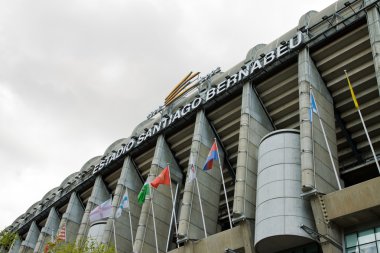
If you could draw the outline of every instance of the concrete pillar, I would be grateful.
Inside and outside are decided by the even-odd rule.
[[[329,156],[326,143],[323,136],[318,116],[314,113],[312,122],[313,126],[311,124],[309,112],[310,104],[310,87],[312,87],[313,92],[326,133],[329,145],[332,153],[335,166],[338,170],[337,149],[335,127],[335,120],[333,102],[332,98],[326,86],[312,60],[309,55],[308,48],[304,48],[299,54],[298,73],[299,83],[299,99],[300,121],[301,155],[302,189],[305,193],[315,188],[320,192],[327,193],[338,189],[337,182]]]
[[[222,183],[219,166],[219,162],[214,162],[213,168],[207,172],[202,170],[210,149],[214,141],[215,136],[203,111],[197,113],[190,154],[189,166],[193,163],[195,164],[197,171],[197,175],[207,231],[207,234],[213,234],[217,233],[219,204]],[[198,194],[195,185],[194,179],[191,183],[186,180],[180,213],[179,226],[179,238],[184,240],[189,239],[199,239],[204,238],[204,232]],[[224,158],[223,153],[219,148],[220,158],[222,162]]]
[[[332,98],[310,56],[307,47],[299,53],[299,103],[300,111],[301,159],[302,181],[302,189],[304,192],[314,189],[318,192],[318,196],[313,196],[310,198],[314,219],[318,232],[327,237],[337,239],[336,241],[340,242],[340,232],[336,229],[331,229],[331,224],[326,223],[325,208],[323,202],[319,201],[319,194],[325,194],[334,191],[338,189],[337,182],[328,152],[326,144],[318,117],[314,112],[312,124],[311,124],[309,112],[310,104],[310,88],[311,86],[318,108],[320,117],[321,117],[336,168],[338,168],[336,135],[335,130],[335,118]],[[330,253],[341,252],[329,241],[322,239],[321,244],[324,253]]]
[[[302,180],[302,190],[306,192],[314,189],[315,182],[313,165],[313,153],[312,134],[311,123],[309,119],[310,97],[310,83],[309,66],[311,60],[305,48],[299,55],[299,62],[298,66],[299,78],[299,101],[300,123],[301,162]]]
[[[378,7],[375,5],[373,6],[368,8],[367,11],[367,21],[370,40],[372,50],[373,60],[377,82],[379,93],[380,95],[380,18],[379,11]],[[365,0],[365,5],[368,6],[373,3],[377,1],[373,0]]]
[[[19,250],[19,253],[31,253],[33,252],[37,242],[40,232],[40,231],[35,221],[33,221],[30,227],[25,240],[21,243],[21,246]]]
[[[8,253],[18,253],[20,249],[21,245],[21,240],[19,239],[15,239],[14,243],[13,244],[9,250]]]
[[[90,198],[88,199],[86,207],[82,218],[77,237],[76,238],[76,242],[79,243],[87,238],[87,236],[90,226],[91,226],[89,217],[90,213],[93,209],[107,200],[111,197],[110,193],[105,185],[101,176],[98,176],[95,181],[95,183],[92,190]]]
[[[330,239],[329,241],[324,238],[320,236],[320,242],[322,249],[323,253],[342,253],[344,249],[340,248],[330,242],[332,240],[341,245],[342,240],[341,236],[342,234],[338,226],[337,226],[329,220],[328,215],[326,211],[325,205],[321,194],[317,194],[312,197],[310,201],[313,212],[315,219],[317,229],[319,233],[325,236]]]
[[[84,211],[83,207],[80,200],[75,192],[74,191],[71,195],[67,208],[65,212],[62,216],[61,222],[58,230],[60,230],[65,224],[66,226],[66,240],[69,242],[74,242],[76,238]]]
[[[172,210],[172,200],[169,186],[162,185],[151,193],[153,196],[152,200],[147,198],[142,206],[141,213],[136,234],[136,239],[133,248],[133,252],[138,253],[155,253],[156,251],[153,226],[151,203],[153,200],[159,252],[166,252],[166,247],[170,225],[170,221]],[[181,184],[183,176],[181,170],[176,161],[163,136],[161,134],[158,138],[150,171],[147,181],[150,182],[166,167],[169,162],[170,168],[173,192],[174,192],[177,184],[179,184],[179,189],[181,189]],[[172,238],[172,234],[176,231],[172,231],[168,238]],[[171,242],[171,247],[175,246]]]
[[[118,253],[127,253],[132,252],[133,245],[132,244],[129,214],[127,210],[123,210],[122,215],[118,218],[115,219],[115,214],[125,192],[128,191],[130,210],[132,220],[133,236],[135,237],[139,216],[141,209],[137,202],[137,196],[143,184],[131,159],[132,158],[128,156],[124,161],[120,177],[117,184],[113,201],[113,215],[108,219],[106,227],[103,235],[102,242],[107,243],[114,244],[114,236],[113,223],[115,220],[116,243]]]
[[[258,155],[258,149],[261,138],[274,129],[273,128],[258,98],[253,89],[251,84],[248,83],[243,86],[241,115],[238,151],[234,197],[233,214],[234,220],[238,220],[248,218],[255,218],[256,198],[256,185],[257,177]]]
[[[43,253],[44,249],[46,243],[52,240],[52,236],[53,238],[57,233],[59,227],[60,221],[59,217],[58,217],[56,209],[53,206],[50,210],[49,214],[44,227],[41,230],[34,252],[38,252]]]

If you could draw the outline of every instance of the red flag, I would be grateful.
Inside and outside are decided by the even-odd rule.
[[[59,232],[56,240],[59,241],[59,240],[66,241],[66,224],[65,226],[64,224]]]
[[[218,160],[218,150],[216,142],[216,140],[215,140],[210,150],[207,158],[205,163],[203,167],[204,172],[205,171],[209,170],[213,168],[213,162],[214,160]]]
[[[161,184],[170,185],[171,179],[170,181],[169,168],[168,166],[151,182],[151,186],[155,188],[156,188]]]

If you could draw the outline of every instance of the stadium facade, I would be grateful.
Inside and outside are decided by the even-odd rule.
[[[18,233],[20,237],[11,247],[9,253],[43,252],[44,245],[65,225],[67,240],[73,242],[89,237],[104,243],[116,243],[118,252],[157,253],[154,226],[157,232],[158,252],[188,253],[195,252],[304,252],[308,253],[327,252],[380,252],[380,179],[376,161],[380,155],[380,42],[379,1],[363,0],[337,1],[320,12],[310,11],[301,17],[297,26],[271,43],[257,45],[248,51],[246,58],[227,71],[214,70],[200,78],[186,77],[167,98],[167,103],[149,115],[148,119],[138,125],[128,138],[118,140],[108,147],[104,154],[91,159],[77,172],[67,177],[61,185],[51,190],[11,224],[7,229]],[[172,200],[169,186],[160,186],[141,206],[137,202],[137,196],[144,182],[153,180],[169,163],[175,202],[176,230],[172,216]],[[113,210],[110,217],[91,222],[89,217],[92,210],[110,198],[111,193]],[[202,169],[214,140],[218,143],[222,174],[217,161],[209,172]],[[344,70],[348,71],[375,154],[374,156],[349,89]],[[125,211],[116,219],[115,214],[126,190],[129,196],[130,212]],[[188,180],[190,167],[194,164],[197,171],[198,192],[195,180]],[[316,113],[311,112],[311,93],[318,108]],[[229,219],[228,206],[232,217],[232,229]],[[222,177],[224,179],[227,198],[225,196]]]

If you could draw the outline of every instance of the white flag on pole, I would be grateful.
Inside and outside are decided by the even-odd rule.
[[[115,217],[118,218],[121,216],[123,208],[124,209],[129,209],[130,207],[129,202],[128,189],[126,189],[126,190],[121,201],[119,206],[116,212]]]
[[[112,213],[112,198],[110,198],[110,199],[104,202],[90,212],[90,222],[92,222],[106,218],[110,217]]]

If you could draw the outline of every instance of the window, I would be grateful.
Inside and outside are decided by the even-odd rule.
[[[345,238],[345,243],[346,253],[380,253],[380,227],[376,227],[378,228],[373,228],[364,230],[346,235]]]

